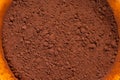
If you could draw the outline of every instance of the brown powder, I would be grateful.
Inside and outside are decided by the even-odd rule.
[[[3,45],[5,53],[5,56],[11,69],[15,75],[19,80],[101,80],[104,76],[110,69],[113,63],[117,53],[117,45],[118,37],[116,24],[113,17],[113,14],[106,1],[107,0],[14,0],[12,5],[6,16],[4,21],[3,36]]]

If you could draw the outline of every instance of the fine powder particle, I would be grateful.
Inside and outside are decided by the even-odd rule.
[[[110,8],[105,0],[14,0],[6,16],[4,21],[3,32],[3,46],[5,54],[5,57],[11,69],[15,75],[19,80],[101,80],[111,68],[114,62],[115,58],[117,54],[117,43],[118,41],[117,26],[113,16],[113,14]]]

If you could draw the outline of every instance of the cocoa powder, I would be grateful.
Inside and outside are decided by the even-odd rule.
[[[110,69],[114,62],[115,58],[117,54],[117,43],[118,41],[117,26],[113,16],[113,14],[106,0],[14,0],[6,16],[4,21],[3,32],[3,46],[6,58],[11,69],[15,75],[19,80],[101,80]]]

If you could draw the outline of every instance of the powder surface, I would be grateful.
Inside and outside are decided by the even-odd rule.
[[[11,69],[15,75],[19,80],[101,80],[104,76],[110,69],[114,62],[117,52],[117,43],[118,39],[117,28],[116,23],[113,17],[113,13],[105,0],[14,0],[12,5],[6,16],[4,21],[3,32],[3,45],[5,53],[5,56],[8,62]]]

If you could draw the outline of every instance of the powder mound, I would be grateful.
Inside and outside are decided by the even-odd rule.
[[[105,0],[99,0],[101,1],[95,0],[14,0],[12,5],[6,16],[4,21],[3,32],[3,45],[5,53],[5,56],[11,69],[15,75],[19,80],[101,80],[104,76],[110,69],[113,63],[117,53],[117,46],[118,37],[116,24],[112,13],[110,8]]]

